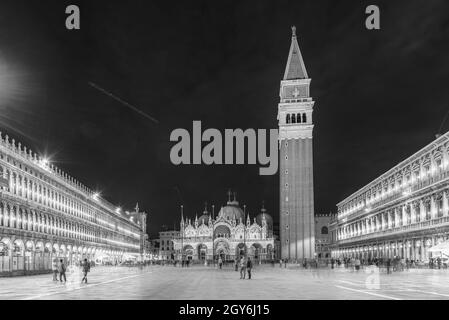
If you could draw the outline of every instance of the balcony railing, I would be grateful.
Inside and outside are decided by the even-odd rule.
[[[355,236],[349,238],[338,240],[338,242],[342,244],[351,242],[371,239],[384,237],[385,236],[403,233],[414,231],[424,230],[440,226],[444,226],[449,225],[449,216],[444,216],[428,220],[414,223],[409,225],[394,227],[390,229],[382,230],[377,231],[366,234]]]
[[[381,199],[376,201],[370,205],[364,206],[348,215],[339,217],[344,219],[344,217],[348,218],[359,215],[361,211],[362,213],[369,207],[373,209],[377,208],[383,205],[401,198],[405,198],[411,195],[404,195],[403,190],[408,188],[400,188],[399,190],[392,194]],[[415,192],[434,184],[440,182],[449,177],[449,171],[441,171],[433,176],[428,177],[424,179],[420,179],[419,181],[414,183],[410,188],[410,192]]]

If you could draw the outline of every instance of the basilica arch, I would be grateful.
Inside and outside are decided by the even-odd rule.
[[[200,243],[197,247],[197,252],[199,261],[200,260],[206,260],[207,258],[207,247],[204,243]]]
[[[250,247],[249,250],[249,254],[253,259],[257,260],[261,259],[263,252],[263,247],[261,244],[257,243],[253,243]]]
[[[215,227],[214,232],[214,238],[230,238],[231,234],[231,230],[230,229],[227,225],[223,224],[219,224],[219,225]]]
[[[230,254],[231,254],[229,242],[225,239],[227,238],[218,238],[220,239],[216,239],[214,244],[215,248],[214,247],[215,252],[215,256],[223,258],[221,259],[223,260],[229,260],[230,258]]]
[[[235,251],[235,256],[238,257],[246,255],[247,251],[247,247],[246,244],[242,243],[240,243],[236,246]]]
[[[194,259],[195,254],[194,252],[194,248],[190,245],[185,245],[183,250],[185,255],[188,260],[190,260]]]

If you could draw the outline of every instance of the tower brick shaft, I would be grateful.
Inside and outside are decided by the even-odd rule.
[[[315,255],[314,212],[313,171],[313,143],[312,136],[313,128],[312,115],[314,102],[310,95],[309,89],[311,80],[307,74],[295,33],[295,27],[292,27],[292,36],[289,54],[283,80],[280,85],[280,102],[278,106],[279,141],[280,157],[280,226],[281,258],[286,259],[313,259]]]

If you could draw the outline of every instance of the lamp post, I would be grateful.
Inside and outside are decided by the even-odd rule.
[[[214,205],[212,205],[212,241],[213,257],[212,255],[213,265],[215,269],[215,251],[214,236],[215,232],[214,231],[215,220],[214,213]]]
[[[184,258],[184,251],[183,244],[184,232],[184,228],[183,211],[183,205],[181,205],[181,209],[182,223],[180,234],[181,232],[181,264],[183,264]]]
[[[244,223],[244,256],[246,260],[247,257],[246,240],[246,223]],[[246,205],[242,206],[244,207],[244,219],[246,216]]]

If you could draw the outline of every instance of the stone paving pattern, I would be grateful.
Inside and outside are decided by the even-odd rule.
[[[355,271],[343,268],[335,269],[319,269],[283,268],[258,265],[253,271],[253,280],[240,280],[239,272],[235,272],[232,267],[227,267],[222,270],[201,266],[182,268],[170,266],[152,266],[141,269],[133,267],[100,267],[92,268],[88,284],[80,284],[81,274],[75,269],[67,274],[68,283],[53,283],[51,275],[41,275],[24,277],[0,278],[0,299],[196,299],[200,300],[217,299],[235,300],[246,299],[266,299],[270,300],[281,299],[426,299],[449,299],[449,270],[412,269],[408,271],[386,274],[383,270],[379,275],[379,288],[366,287],[367,273],[363,270]]]

